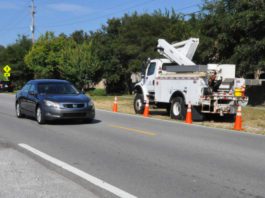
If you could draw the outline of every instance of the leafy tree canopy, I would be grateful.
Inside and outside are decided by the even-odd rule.
[[[35,78],[49,78],[66,79],[76,83],[81,89],[85,85],[90,85],[97,82],[101,79],[100,72],[100,66],[99,61],[93,51],[93,40],[87,40],[80,43],[80,40],[76,40],[72,37],[66,37],[63,35],[56,36],[51,32],[47,32],[45,35],[41,36],[30,51],[25,58],[25,61],[30,69],[34,71]]]
[[[2,46],[0,48],[0,62],[1,68],[6,65],[8,65],[12,68],[10,80],[14,81],[17,86],[18,87],[19,87],[28,80],[32,78],[32,71],[28,68],[27,67],[24,61],[24,57],[28,52],[31,48],[31,40],[27,38],[27,37],[23,35],[24,36],[19,36],[17,40],[14,44],[7,46],[6,48]]]
[[[82,30],[74,31],[69,37],[63,33],[56,37],[53,32],[47,32],[38,39],[32,48],[29,39],[24,36],[20,37],[14,44],[6,47],[0,46],[0,65],[11,64],[14,74],[14,80],[23,81],[32,77],[33,72],[35,78],[64,78],[76,83],[81,87],[85,85],[91,86],[96,83],[102,78],[106,79],[107,93],[122,93],[131,91],[133,86],[130,77],[132,73],[140,72],[142,64],[149,58],[155,58],[160,56],[154,49],[156,47],[158,38],[163,38],[170,42],[185,40],[191,37],[196,37],[200,38],[200,44],[193,61],[199,64],[218,63],[222,63],[237,64],[237,76],[244,76],[251,72],[265,70],[265,0],[243,0],[239,1],[231,0],[205,0],[199,12],[186,15],[170,10],[162,11],[158,10],[151,14],[139,14],[136,12],[130,15],[126,14],[122,17],[109,19],[106,24],[96,31],[87,33]]]

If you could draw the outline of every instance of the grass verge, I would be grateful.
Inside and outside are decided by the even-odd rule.
[[[261,107],[257,108],[248,106],[243,108],[242,114],[243,124],[243,128],[248,132],[257,134],[261,134],[265,135],[265,107]],[[196,124],[213,127],[219,128],[232,129],[234,124],[233,120],[226,120],[226,118],[217,116],[207,117],[203,122],[196,122]],[[123,113],[134,114],[133,103],[133,95],[124,95],[118,97],[118,111]],[[91,96],[94,101],[96,108],[100,109],[109,110],[111,111],[114,99],[114,96]],[[150,109],[150,117],[162,119],[166,120],[170,120],[170,118],[167,114],[165,109]]]

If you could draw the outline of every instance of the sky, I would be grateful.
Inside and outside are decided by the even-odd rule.
[[[77,30],[83,30],[87,32],[91,31],[95,31],[105,25],[109,18],[118,17],[122,17],[125,13],[129,14],[136,11],[139,13],[151,13],[154,11],[159,9],[163,11],[167,9],[171,10],[173,7],[177,12],[186,13],[190,13],[198,11],[202,3],[202,0],[35,0],[36,12],[36,26],[35,37],[36,39],[47,31],[51,31],[57,34],[64,33],[68,35]],[[30,25],[31,23],[31,15],[30,10],[31,0],[0,0],[0,10],[1,14],[0,23],[0,45],[6,46],[15,42],[19,35],[25,35],[31,37]]]

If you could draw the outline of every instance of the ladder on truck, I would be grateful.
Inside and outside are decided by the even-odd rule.
[[[167,58],[172,62],[174,62],[178,64],[179,65],[184,65],[191,66],[196,64],[192,61],[192,59],[197,48],[199,43],[199,39],[197,38],[190,38],[190,39],[176,43],[171,44],[166,41],[167,40],[162,39],[158,39],[158,43],[157,48],[156,48],[159,53]]]

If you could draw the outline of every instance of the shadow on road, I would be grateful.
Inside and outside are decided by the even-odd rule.
[[[97,124],[101,122],[101,120],[94,119],[92,122],[88,122],[87,120],[87,122],[82,120],[60,120],[52,121],[48,121],[47,124],[52,125],[88,125]]]
[[[165,116],[169,116],[169,114],[164,110],[150,110],[150,115],[154,115]]]
[[[204,119],[203,121],[193,121],[196,122],[207,122],[224,123],[233,123],[235,119],[235,115],[226,115],[222,116],[215,114],[217,115],[211,114],[205,114]],[[154,109],[150,110],[150,115],[154,117],[165,119],[170,119],[169,114],[164,110],[158,109],[152,110]]]
[[[67,119],[65,120],[58,120],[46,121],[46,124],[51,125],[88,125],[97,124],[103,121],[96,119],[95,119],[92,121],[91,122],[82,120],[83,119],[77,120],[79,119],[71,119],[67,120]],[[32,117],[27,116],[23,119],[26,119],[36,122],[36,119]]]

